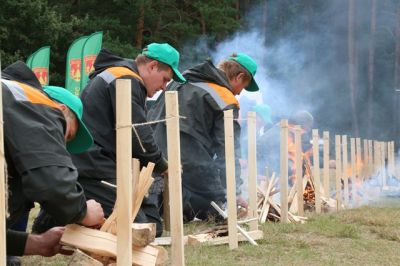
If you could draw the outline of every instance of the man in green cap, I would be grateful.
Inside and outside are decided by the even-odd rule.
[[[9,216],[7,220],[7,255],[37,255],[50,256],[58,252],[60,247],[59,242],[63,229],[59,227],[52,229],[41,235],[35,235],[17,231],[11,229],[24,218],[35,202],[39,203],[44,211],[53,217],[57,224],[78,223],[88,226],[95,226],[103,223],[104,215],[101,206],[93,200],[86,200],[82,188],[77,181],[78,173],[72,162],[69,152],[81,152],[90,147],[93,141],[89,132],[81,121],[82,105],[78,98],[62,88],[53,88],[47,93],[58,101],[56,103],[43,92],[41,85],[34,74],[23,62],[19,61],[3,69],[1,82],[3,98],[4,135],[5,156],[7,165],[7,177],[9,194],[8,203]]]
[[[94,71],[90,76],[90,81],[83,91],[81,97],[84,107],[83,119],[94,137],[94,145],[86,152],[72,157],[79,172],[79,181],[84,188],[86,196],[100,202],[104,208],[106,216],[111,215],[115,202],[115,189],[107,187],[100,182],[104,180],[116,184],[116,147],[115,114],[116,98],[115,94],[116,86],[116,79],[127,79],[131,81],[132,99],[132,123],[142,123],[147,122],[146,115],[147,115],[146,98],[151,97],[158,91],[165,90],[167,83],[172,79],[178,82],[186,81],[178,70],[179,58],[179,52],[168,44],[152,43],[143,49],[142,53],[137,56],[135,60],[121,58],[105,49],[101,50],[94,64]],[[132,157],[140,159],[141,167],[151,162],[155,163],[155,172],[159,174],[167,173],[168,166],[167,161],[154,141],[153,132],[150,126],[136,127],[139,139],[132,133]],[[135,222],[153,222],[157,224],[157,234],[160,235],[162,231],[162,226],[155,200],[150,196],[143,203]]]
[[[258,86],[254,79],[257,68],[256,62],[246,54],[238,53],[231,55],[228,59],[223,61],[216,67],[208,60],[185,71],[183,75],[188,82],[184,84],[173,82],[169,85],[167,90],[178,91],[179,107],[179,114],[187,118],[180,121],[180,132],[182,167],[183,205],[184,219],[189,222],[194,218],[207,219],[209,215],[216,216],[217,212],[211,207],[210,202],[214,201],[222,206],[226,201],[225,147],[224,142],[224,110],[233,110],[234,118],[238,119],[239,109],[239,103],[235,96],[240,94],[244,88],[249,91],[258,91]],[[240,155],[240,124],[234,119],[234,130],[237,196],[238,205],[247,208],[247,202],[241,197],[240,188],[241,184],[239,159]],[[165,117],[165,101],[163,93],[149,112],[149,120],[157,120]],[[166,151],[166,128],[164,124],[157,124],[154,128],[157,142],[163,151]]]

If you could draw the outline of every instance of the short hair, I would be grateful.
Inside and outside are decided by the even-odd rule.
[[[154,60],[158,62],[158,70],[161,71],[167,71],[172,68],[168,65],[155,59],[150,58],[142,54],[139,54],[136,58],[135,60],[137,64],[137,65],[141,65],[146,64]]]
[[[228,59],[223,61],[218,64],[218,68],[224,72],[229,80],[230,80],[237,76],[238,74],[243,73],[245,74],[244,79],[244,81],[250,81],[252,78],[251,74],[241,65],[237,62],[233,60]],[[236,53],[235,53],[230,56],[232,57],[237,57]]]

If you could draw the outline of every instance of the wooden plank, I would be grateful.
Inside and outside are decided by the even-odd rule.
[[[347,208],[349,205],[349,191],[348,164],[348,158],[347,137],[346,135],[342,135],[342,160],[342,177],[344,186],[344,203]]]
[[[380,141],[381,153],[381,171],[382,187],[386,187],[387,185],[386,167],[386,161],[385,163],[386,155],[386,146],[387,148],[386,142],[382,141],[381,143]]]
[[[169,91],[165,93],[166,105],[167,131],[167,143],[169,167],[168,170],[168,182],[170,191],[174,192],[169,195],[170,217],[171,235],[172,239],[171,254],[171,265],[184,265],[184,255],[183,222],[182,194],[181,167],[180,136],[179,116],[178,95],[176,91]]]
[[[289,222],[288,217],[288,120],[284,119],[280,123],[280,192],[281,214],[281,220],[284,224]]]
[[[321,187],[320,176],[319,155],[319,136],[318,129],[313,129],[312,131],[313,147],[313,168],[314,180],[315,200],[315,204],[316,212],[317,214],[321,213]]]
[[[379,171],[379,167],[380,163],[379,164],[380,152],[379,154],[380,150],[379,145],[378,146],[378,141],[374,140],[373,145],[374,145],[373,149],[374,147],[374,160],[373,165],[374,165],[373,169],[373,173],[374,175]]]
[[[132,223],[132,242],[134,246],[144,247],[145,246],[151,243],[155,240],[156,232],[156,224],[154,223]]]
[[[324,130],[323,135],[323,181],[323,185],[326,199],[330,197],[330,186],[329,182],[330,176],[329,154],[329,132]]]
[[[103,263],[95,259],[78,249],[76,249],[72,255],[71,258],[70,263],[69,261],[68,266],[103,266]]]
[[[3,117],[3,108],[2,91],[1,74],[1,70],[0,73],[0,130],[0,187],[0,196],[3,200],[0,200],[0,265],[6,265],[6,232],[7,202],[8,198],[6,196],[6,178],[9,178],[5,174],[5,168],[4,145],[4,139],[3,122],[4,124]],[[1,61],[0,63],[0,70],[1,68]]]
[[[220,245],[229,243],[229,238],[228,236],[220,237],[214,237],[214,238],[209,234],[199,234],[195,235],[188,235],[188,245],[197,245],[201,244],[212,245]],[[255,240],[258,240],[263,238],[263,231],[259,230],[254,230],[256,231],[249,231],[247,232],[250,237]],[[238,233],[237,232],[238,241],[247,241],[247,240],[242,234]]]
[[[0,198],[1,196],[0,205],[0,265],[6,265],[6,221],[7,213],[6,206],[7,202],[6,191],[7,188],[5,187],[6,181],[7,176],[5,176],[5,168],[4,145],[4,139],[3,122],[4,124],[3,117],[3,105],[1,75],[1,70],[0,73]],[[1,61],[0,63],[0,70],[1,68]]]
[[[138,192],[139,183],[140,169],[140,162],[138,159],[134,158],[133,160],[132,158],[132,201],[133,205],[135,203]],[[136,211],[133,206],[132,209],[131,221],[133,222],[136,217],[137,213],[137,211]]]
[[[64,245],[75,247],[87,252],[102,256],[115,258],[117,255],[117,237],[110,233],[88,228],[74,224],[70,224],[66,226],[60,242]],[[129,249],[131,256],[131,261],[125,265],[131,265],[132,263],[135,265],[155,265],[158,254],[158,250],[150,246],[142,247],[130,247]]]
[[[116,198],[117,209],[117,266],[130,265],[132,261],[132,254],[131,250],[132,244],[131,216],[132,210],[132,149],[130,148],[132,145],[132,133],[131,90],[131,81],[126,79],[118,79],[116,83],[116,153],[117,199]]]
[[[228,223],[229,245],[229,249],[236,249],[238,246],[237,227],[236,229],[237,221],[236,194],[235,168],[234,138],[233,121],[233,110],[224,111],[225,149],[226,169],[227,194],[228,214]]]
[[[257,153],[256,146],[256,112],[248,112],[247,116],[248,130],[248,185],[249,205],[248,216],[251,218],[257,218],[257,162],[256,151]],[[258,230],[258,219],[254,219],[256,220],[249,222],[249,230],[252,231]]]
[[[373,174],[373,160],[374,156],[373,149],[373,142],[372,140],[368,140],[368,156],[369,154],[368,159],[368,175],[366,176],[371,177]]]
[[[355,198],[353,198],[357,195],[356,190],[355,182],[356,178],[356,146],[355,139],[353,138],[351,138],[350,146],[351,172],[351,181],[352,185],[351,194],[352,201],[355,202]]]
[[[360,166],[362,162],[362,155],[361,144],[361,140],[360,138],[356,138],[356,177],[357,179],[361,179],[362,178],[361,173],[361,168]]]
[[[362,180],[360,181],[364,181],[368,175],[367,166],[368,166],[369,156],[368,144],[368,140],[364,139],[363,142],[363,157],[362,164],[363,162],[362,173]]]
[[[340,208],[342,200],[341,199],[341,172],[342,174],[341,165],[341,144],[340,135],[335,135],[335,145],[336,165],[336,201],[337,203],[336,210],[339,211],[341,207]]]

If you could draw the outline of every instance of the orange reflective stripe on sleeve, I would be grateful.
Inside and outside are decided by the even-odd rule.
[[[211,88],[215,90],[220,97],[226,104],[227,105],[231,105],[233,104],[238,106],[240,108],[239,103],[238,101],[231,91],[230,91],[225,87],[218,85],[214,83],[207,83]]]
[[[37,89],[33,88],[30,86],[23,83],[18,82],[14,81],[23,89],[28,100],[29,101],[34,104],[42,104],[55,108],[59,109],[58,104],[50,99],[50,98],[43,93],[41,92]]]
[[[143,83],[143,79],[136,73],[129,69],[125,67],[111,67],[107,69],[102,73],[107,72],[113,76],[112,78],[108,77],[107,81],[110,83],[114,80],[123,76],[131,76],[138,80],[139,82]]]

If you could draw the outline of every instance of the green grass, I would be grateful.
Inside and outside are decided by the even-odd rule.
[[[391,199],[377,204],[339,212],[334,214],[310,215],[308,222],[302,225],[294,224],[267,223],[260,226],[264,233],[264,239],[258,241],[259,246],[255,247],[247,243],[241,243],[237,250],[229,250],[228,245],[216,246],[185,246],[185,260],[187,265],[317,265],[398,265],[400,261],[400,199]],[[69,257],[57,256],[52,258],[32,257],[22,259],[25,265],[67,265]],[[197,232],[206,229],[208,224],[200,223],[192,223],[185,226],[185,233]]]

